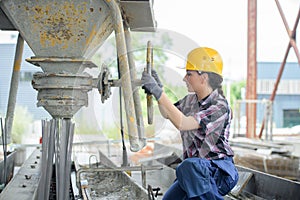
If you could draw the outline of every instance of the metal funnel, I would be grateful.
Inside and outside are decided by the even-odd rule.
[[[55,0],[51,1],[47,0],[0,0],[0,7],[12,24],[20,33],[36,56],[26,60],[42,68],[43,72],[34,74],[32,85],[38,92],[38,106],[43,106],[50,114],[54,118],[72,118],[75,113],[83,106],[87,106],[88,102],[88,97],[87,93],[93,88],[97,88],[99,80],[84,72],[87,67],[97,67],[89,59],[113,31],[115,32],[121,84],[125,105],[129,138],[132,151],[139,151],[145,144],[144,132],[139,128],[143,122],[139,119],[141,111],[140,104],[136,103],[133,97],[133,90],[132,79],[136,79],[133,70],[129,68],[128,53],[126,44],[123,24],[139,31],[153,31],[156,24],[154,20],[152,9],[152,0],[147,1],[91,0],[86,1],[78,0]]]
[[[33,86],[38,92],[38,106],[42,106],[55,118],[70,118],[83,106],[87,106],[88,99],[87,92],[92,89],[92,78],[90,75],[82,72],[88,67],[98,67],[88,60],[113,31],[113,24],[110,10],[105,1],[94,0],[86,1],[77,0],[68,1],[56,0],[52,1],[46,0],[35,1],[27,0],[18,0],[12,1],[8,0],[4,0],[0,2],[1,8],[15,27],[26,41],[36,56],[26,60],[42,68],[43,73],[34,74],[33,81]]]
[[[50,1],[46,0],[33,1],[31,0],[2,0],[0,3],[2,9],[31,48],[36,57],[58,57],[81,58],[87,58],[93,55],[93,54],[102,44],[113,31],[113,24],[109,9],[105,1],[95,0],[86,1],[76,0],[69,1],[57,0]]]

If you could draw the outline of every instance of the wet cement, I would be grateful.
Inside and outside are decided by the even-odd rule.
[[[87,180],[87,185],[85,189],[86,194],[88,199],[97,200],[148,200],[147,196],[144,190],[136,185],[135,183],[128,179],[127,175],[123,172],[114,172],[103,172],[81,173],[81,180]]]

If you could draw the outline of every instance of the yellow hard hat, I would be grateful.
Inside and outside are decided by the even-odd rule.
[[[215,50],[211,48],[205,47],[198,47],[200,48],[196,48],[189,52],[187,59],[186,66],[186,70],[192,70],[209,72],[213,72],[222,76],[223,62],[221,57],[219,53]]]

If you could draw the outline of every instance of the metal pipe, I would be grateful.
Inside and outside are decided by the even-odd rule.
[[[248,0],[248,43],[247,72],[246,99],[255,99],[257,98],[256,93],[256,85],[257,71],[256,48],[256,44],[257,40],[256,36],[257,14],[257,0]],[[247,118],[246,129],[246,137],[248,138],[252,138],[256,137],[256,105],[254,104],[247,104],[246,107],[246,114]]]
[[[2,118],[0,118],[1,126],[2,139],[3,151],[3,175],[2,173],[4,182],[3,184],[3,187],[5,187],[7,182],[7,154],[7,133],[5,129],[4,128]]]
[[[277,6],[282,19],[285,26],[285,27],[290,39],[290,43],[294,50],[297,58],[298,59],[298,63],[300,66],[300,58],[299,51],[297,47],[297,45],[295,41],[295,31],[291,31],[289,27],[286,19],[282,9],[278,0],[275,0]],[[296,22],[298,22],[300,17],[300,8],[298,11],[297,19],[296,17]],[[296,30],[295,28],[292,30]]]
[[[132,87],[134,103],[136,115],[138,132],[140,142],[142,143],[142,147],[144,147],[146,144],[144,129],[144,124],[142,112],[142,108],[139,93],[138,86],[141,86],[132,82]],[[129,64],[130,74],[131,80],[138,80],[137,77],[136,67],[135,65],[132,47],[131,36],[130,31],[129,33],[128,27],[126,23],[124,23],[124,30],[126,42],[128,59]]]
[[[147,187],[146,182],[146,170],[144,165],[142,163],[141,167],[141,171],[142,183],[143,188],[147,189],[145,188],[147,188],[146,185]]]
[[[127,120],[128,130],[130,145],[130,149],[135,152],[141,150],[142,146],[139,141],[139,137],[138,133],[136,115],[134,107],[134,103],[132,95],[132,87],[131,83],[129,67],[125,39],[123,24],[123,20],[122,18],[120,9],[118,5],[115,0],[107,0],[106,2],[111,10],[112,15],[114,23],[114,27],[116,40],[118,58],[120,65],[120,69],[122,85]]]
[[[5,121],[5,125],[7,132],[7,142],[10,143],[11,137],[11,132],[13,121],[15,108],[17,95],[18,85],[19,85],[20,71],[24,46],[24,40],[20,34],[19,33],[18,37],[15,55],[13,70],[11,80],[9,96],[8,101],[6,116]]]

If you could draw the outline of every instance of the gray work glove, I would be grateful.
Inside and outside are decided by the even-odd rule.
[[[161,87],[160,87],[158,83],[155,79],[155,78],[150,75],[145,71],[142,74],[142,87],[145,91],[145,93],[150,94],[152,94],[158,101],[161,96],[163,91]],[[158,79],[157,73],[156,76]]]
[[[161,82],[157,73],[153,68],[151,71],[152,78],[153,77],[155,79],[158,84],[158,86],[162,88],[163,86],[163,84]]]

